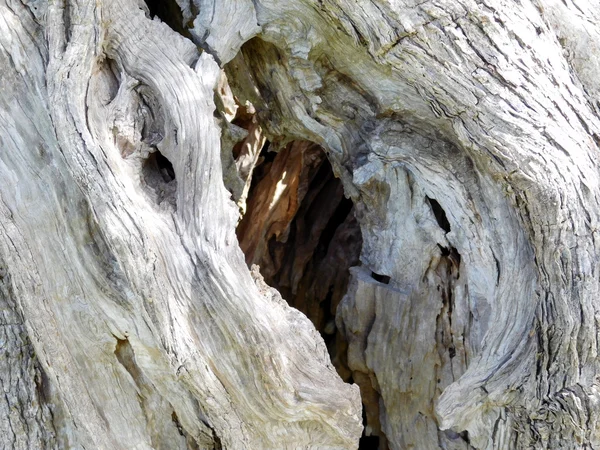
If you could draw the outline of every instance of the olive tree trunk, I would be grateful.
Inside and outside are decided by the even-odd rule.
[[[0,0],[0,387],[0,444],[1,448],[198,449],[357,448],[363,433],[379,437],[379,449],[571,449],[600,447],[600,393],[598,347],[600,320],[600,185],[600,5],[597,0],[295,0],[188,0],[144,2],[133,0]],[[265,136],[276,149],[293,140],[311,141],[323,147],[353,206],[362,234],[361,263],[352,269],[347,293],[337,309],[336,327],[347,343],[344,365],[355,384],[344,383],[332,365],[323,340],[309,320],[264,283],[257,269],[248,270],[235,233],[239,211],[231,198],[244,200]],[[232,123],[236,103],[255,111],[243,164],[232,164],[229,148],[245,134]]]

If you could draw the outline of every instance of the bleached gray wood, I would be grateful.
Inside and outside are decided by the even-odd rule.
[[[127,0],[43,2],[3,0],[0,6],[0,298],[3,360],[0,364],[0,382],[5,394],[0,406],[0,444],[9,448],[356,448],[362,425],[358,387],[343,384],[332,369],[324,344],[310,323],[246,268],[233,231],[238,213],[222,183],[220,127],[214,117],[214,92],[224,63],[236,95],[254,104],[271,139],[308,139],[323,145],[354,204],[363,233],[362,266],[354,269],[350,289],[338,312],[337,325],[349,341],[348,364],[367,399],[367,433],[379,434],[390,448],[571,449],[599,447],[598,276],[599,6],[597,0],[367,1],[333,0],[179,1],[185,26],[205,53],[157,19],[150,21],[145,4]],[[145,162],[157,149],[173,163],[176,181],[169,181]]]
[[[247,97],[269,112],[269,133],[311,139],[325,146],[355,205],[363,233],[362,267],[354,271],[354,279],[336,321],[349,340],[348,361],[365,394],[371,388],[380,394],[379,404],[367,405],[379,420],[369,424],[367,431],[385,436],[391,448],[579,448],[598,445],[598,253],[598,52],[598,2],[566,1],[370,1],[283,2],[266,0],[254,2],[262,34],[244,47],[242,59],[251,69],[250,80],[237,60],[230,70],[230,81],[244,87],[253,79],[261,90],[261,97],[247,88]],[[442,207],[448,223],[436,219],[430,198]],[[392,277],[386,286],[372,277],[371,272]]]
[[[355,448],[362,428],[358,387],[344,384],[332,368],[324,345],[310,321],[263,286],[255,285],[233,234],[238,212],[222,182],[220,156],[220,130],[214,118],[214,90],[220,71],[213,58],[157,20],[150,20],[135,1],[95,2],[3,3],[1,9],[0,175],[0,249],[10,298],[23,322],[37,360],[12,360],[16,371],[31,375],[16,386],[11,372],[2,371],[2,385],[9,389],[0,414],[10,421],[0,435],[2,448],[70,448],[131,449],[158,448]],[[43,369],[51,395],[28,416],[26,399],[34,397],[37,364]],[[157,149],[173,163],[176,179],[170,182],[143,161]],[[9,351],[23,338],[9,334]],[[12,417],[15,406],[25,417],[20,422]],[[18,323],[2,326],[10,332]]]

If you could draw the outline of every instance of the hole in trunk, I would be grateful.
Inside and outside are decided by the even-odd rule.
[[[353,382],[351,372],[346,365],[347,344],[336,327],[335,318],[337,308],[347,290],[350,277],[349,268],[358,265],[362,242],[360,227],[354,215],[354,206],[351,200],[345,198],[341,181],[335,178],[330,164],[322,148],[313,143],[305,141],[293,141],[277,153],[270,151],[267,144],[260,154],[259,163],[254,170],[245,213],[237,229],[238,238],[249,266],[257,264],[266,283],[276,288],[290,305],[302,311],[313,323],[325,341],[333,364],[344,381]],[[360,440],[359,449],[387,449],[385,436],[364,436]],[[372,272],[373,278],[384,285],[390,283],[390,277]],[[367,425],[366,414],[363,422]]]
[[[378,436],[363,436],[360,438],[358,450],[379,450],[380,446],[380,440]]]
[[[447,233],[451,232],[451,227],[444,210],[441,206],[437,200],[427,197],[426,197],[432,209],[434,215],[439,226]]]
[[[371,274],[372,278],[379,282],[379,283],[386,284],[386,285],[390,283],[391,279],[391,277],[390,276],[378,274],[374,272],[371,272]]]
[[[322,148],[308,141],[293,141],[277,153],[269,152],[268,145],[261,153],[262,164],[255,168],[247,203],[247,211],[237,229],[240,245],[245,254],[248,265],[258,264],[266,282],[277,289],[290,305],[305,313],[323,336],[335,365],[340,336],[335,326],[335,315],[337,307],[347,289],[350,267],[358,264],[362,241],[359,225],[354,216],[352,201],[345,198],[341,181],[335,178],[330,164]]]
[[[176,207],[176,194],[177,184],[174,169],[172,163],[158,150],[149,155],[142,165],[142,172],[143,178],[147,186],[151,188],[153,196],[159,205],[165,201]]]
[[[145,0],[149,10],[151,19],[157,17],[175,31],[188,38],[192,38],[190,32],[184,28],[184,17],[181,9],[175,0]]]

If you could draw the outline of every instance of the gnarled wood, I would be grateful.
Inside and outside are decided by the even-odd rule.
[[[342,383],[329,361],[323,342],[308,319],[271,293],[255,285],[234,236],[238,213],[223,185],[219,150],[220,130],[214,119],[214,91],[220,71],[213,59],[159,21],[151,20],[137,3],[124,0],[112,2],[72,2],[65,6],[52,2],[35,22],[28,7],[17,3],[3,9],[16,26],[31,25],[31,30],[8,28],[1,41],[4,72],[10,87],[2,92],[3,149],[0,155],[3,180],[0,190],[2,210],[0,247],[35,353],[61,403],[55,403],[66,424],[54,426],[64,446],[76,448],[283,448],[292,447],[353,448],[361,431],[358,388]],[[34,431],[28,439],[13,439],[16,448],[30,448]],[[18,58],[25,50],[31,54],[27,61]],[[51,428],[38,439],[41,447]]]
[[[11,448],[356,448],[362,427],[358,387],[343,383],[330,363],[324,343],[312,324],[248,269],[234,232],[244,200],[261,143],[267,137],[276,149],[291,141],[309,141],[323,148],[346,196],[351,197],[363,240],[359,266],[352,269],[349,287],[337,310],[336,325],[347,341],[347,368],[362,391],[367,433],[380,436],[380,448],[566,448],[599,447],[598,321],[599,135],[599,1],[559,0],[296,1],[178,0],[157,7],[132,0],[65,0],[57,2],[3,0],[0,5],[0,301],[5,362],[0,364],[0,382],[6,394],[0,405],[0,443]],[[256,109],[249,135],[235,125],[235,104]],[[279,236],[286,232],[293,209],[282,211],[268,207],[257,217],[284,217]],[[246,138],[248,161],[236,165],[229,151]],[[304,153],[292,146],[285,158],[295,162]],[[149,14],[158,13],[185,37]],[[266,235],[261,223],[251,223],[261,238]],[[303,164],[293,163],[285,168],[301,173]]]

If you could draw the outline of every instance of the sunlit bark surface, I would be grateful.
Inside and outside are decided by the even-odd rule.
[[[145,3],[133,0],[0,1],[0,350],[0,448],[197,449],[357,448],[361,434],[378,437],[379,449],[575,449],[600,447],[598,334],[600,325],[599,220],[600,5],[597,0],[397,0],[183,0]],[[311,216],[306,201],[323,191],[311,182],[319,165],[328,163],[341,183]],[[266,278],[313,320],[288,305],[248,264],[258,263]],[[329,226],[337,206],[347,199],[351,214]],[[361,243],[360,258],[338,251]],[[267,163],[261,151],[266,141],[276,156]],[[336,335],[335,349],[328,355],[325,335]],[[346,290],[337,308],[330,304]],[[319,293],[322,284],[336,294]]]

